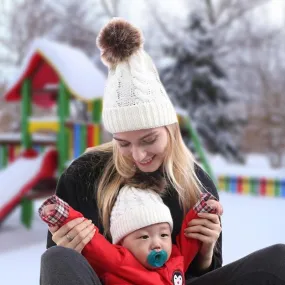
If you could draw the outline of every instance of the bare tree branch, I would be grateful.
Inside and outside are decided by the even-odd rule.
[[[170,40],[174,41],[176,37],[176,36],[171,30],[167,28],[168,26],[166,23],[161,20],[163,18],[158,14],[157,10],[152,1],[148,0],[145,1],[148,3],[148,7],[150,12],[158,25],[163,34]]]
[[[214,9],[212,2],[212,0],[205,0],[207,8],[208,16],[210,23],[213,24],[216,22],[215,14]]]
[[[115,17],[119,16],[119,12],[120,0],[112,0],[113,10],[114,17]]]
[[[51,3],[54,3],[46,0],[45,1],[45,5],[49,7],[54,13],[54,14],[58,16],[58,18],[63,18],[62,21],[67,21],[68,23],[73,25],[85,32],[89,32],[93,33],[94,31],[95,30],[89,28],[91,27],[87,25],[85,25],[81,22],[76,21],[74,17],[72,17],[66,13],[67,6],[63,6],[65,5],[58,3],[55,5]],[[100,13],[96,14],[96,18],[101,17]],[[90,8],[89,6],[89,10],[87,7],[86,14],[87,16],[87,11],[89,14]],[[77,2],[78,6],[82,6],[78,4],[83,4]],[[71,6],[71,4],[73,3],[69,2],[69,6]],[[105,0],[101,0],[103,1]]]
[[[272,165],[276,167],[280,167],[282,162],[280,159],[281,155],[285,148],[285,131],[284,127],[285,119],[285,115],[284,111],[285,107],[284,90],[285,86],[282,74],[284,70],[285,66],[283,59],[282,44],[279,37],[271,37],[271,40],[264,42],[262,46],[258,49],[252,49],[251,61],[247,63],[255,75],[255,80],[249,78],[247,82],[249,85],[256,84],[254,91],[259,96],[252,97],[248,103],[251,107],[251,112],[249,115],[249,124],[252,129],[261,130],[263,131],[255,131],[256,141],[252,142],[256,145],[258,144],[266,149],[269,155]]]
[[[102,6],[105,12],[109,18],[115,17],[114,16],[113,10],[112,12],[107,2],[107,0],[100,0]]]
[[[244,2],[235,0],[230,1],[228,0],[224,0],[220,3],[222,3],[220,7],[221,7],[218,13],[220,17],[216,17],[217,22],[217,28],[220,30],[226,28],[228,29],[234,22],[240,19],[249,13],[270,1],[271,0],[266,0],[248,1]],[[227,14],[227,19],[218,23],[218,19],[222,19],[222,14]],[[208,0],[211,1],[213,0]]]

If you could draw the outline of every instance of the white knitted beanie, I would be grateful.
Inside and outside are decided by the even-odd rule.
[[[102,118],[104,126],[106,130],[113,133],[152,128],[169,125],[177,122],[177,116],[174,108],[161,82],[156,68],[149,55],[144,51],[143,46],[142,34],[139,30],[124,20],[117,18],[113,18],[101,31],[97,39],[97,44],[101,51],[101,56],[102,60],[109,68],[109,72],[104,94]]]
[[[128,186],[124,186],[120,191],[116,201],[111,211],[110,224],[110,228],[113,244],[116,244],[129,234],[144,227],[159,223],[169,223],[171,230],[173,229],[173,220],[169,209],[163,202],[160,196],[155,192],[151,190],[144,190]]]

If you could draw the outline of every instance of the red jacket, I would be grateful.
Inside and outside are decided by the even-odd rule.
[[[83,255],[88,261],[99,277],[103,281],[105,285],[120,285],[124,284],[135,285],[185,285],[184,273],[198,252],[200,247],[200,243],[197,239],[186,238],[184,234],[184,230],[192,219],[198,218],[197,212],[214,212],[214,210],[206,204],[206,200],[214,198],[208,194],[203,194],[201,199],[187,214],[183,222],[180,233],[176,239],[177,245],[173,245],[172,249],[172,253],[165,265],[160,268],[153,270],[145,269],[127,249],[121,246],[111,244],[97,229],[93,238],[85,247],[82,252]],[[42,204],[39,210],[40,217],[51,226],[61,226],[69,221],[82,216],[82,214],[76,211],[65,202],[54,195]],[[43,207],[49,204],[56,204],[55,211],[46,217],[43,213]]]

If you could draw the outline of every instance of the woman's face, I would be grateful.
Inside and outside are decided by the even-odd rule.
[[[141,171],[146,172],[154,172],[161,166],[165,156],[166,147],[168,142],[168,138],[167,131],[165,127],[159,127],[157,128],[125,132],[117,133],[113,135],[114,140],[115,140],[122,155],[132,159],[134,163]]]

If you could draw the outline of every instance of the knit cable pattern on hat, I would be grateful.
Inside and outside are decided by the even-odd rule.
[[[178,121],[175,110],[161,82],[157,71],[150,57],[145,51],[141,49],[133,55],[125,62],[119,64],[110,70],[104,94],[103,113],[103,122],[105,127],[109,132],[113,133],[158,127],[172,124]]]
[[[169,209],[163,202],[160,196],[152,190],[140,189],[128,186],[124,186],[120,191],[111,213],[110,222],[110,230],[114,245],[127,235],[139,229],[158,223],[168,223],[172,231],[173,226],[173,220]]]

